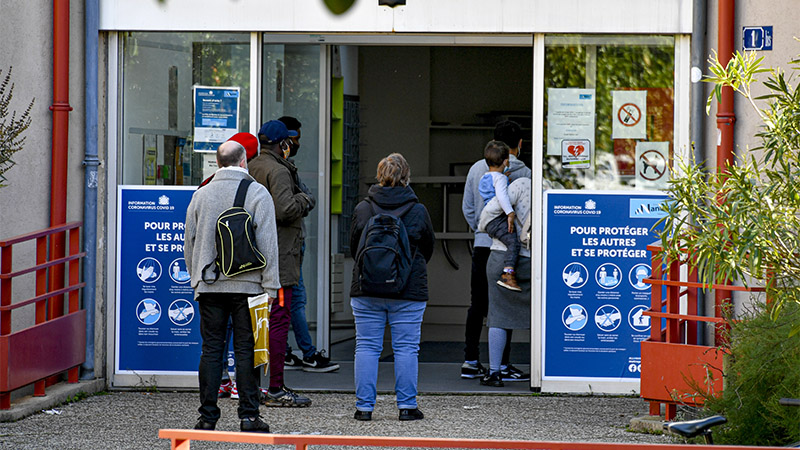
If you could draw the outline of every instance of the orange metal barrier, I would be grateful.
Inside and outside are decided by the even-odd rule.
[[[396,447],[405,448],[460,448],[505,449],[568,450],[733,450],[777,449],[781,447],[729,446],[644,444],[563,442],[479,439],[458,439],[411,437],[349,436],[315,435],[290,435],[232,432],[173,429],[160,429],[159,438],[171,440],[171,450],[189,450],[191,441],[205,441],[283,445],[294,445],[297,450],[306,450],[309,445],[344,446]]]
[[[0,241],[0,409],[10,409],[10,392],[33,383],[35,396],[44,396],[46,387],[59,381],[59,374],[67,372],[69,383],[78,382],[79,367],[85,360],[86,315],[79,305],[79,290],[86,285],[80,279],[80,261],[86,254],[80,251],[80,229],[83,222],[73,222]],[[12,270],[13,245],[35,240],[35,265],[16,271]],[[16,277],[35,272],[35,292],[33,297],[12,304],[12,280]],[[34,324],[18,331],[11,332],[11,314],[13,310],[30,305],[35,307]],[[64,234],[68,235],[69,255],[54,259],[48,252],[48,242],[65,242]],[[67,286],[52,285],[54,272],[64,273],[66,266],[69,277]],[[62,304],[64,295],[68,296],[68,314],[54,305]],[[56,253],[65,254],[64,248]]]
[[[719,395],[722,391],[722,368],[723,350],[718,347],[722,342],[715,342],[713,347],[696,345],[698,341],[698,322],[713,323],[717,329],[727,326],[721,315],[721,304],[715,307],[716,317],[701,316],[698,312],[697,298],[699,289],[713,289],[723,291],[765,292],[763,288],[751,288],[729,285],[706,285],[697,282],[697,270],[683,261],[668,261],[666,273],[662,269],[662,261],[654,255],[662,249],[658,243],[646,247],[651,253],[652,277],[643,281],[651,285],[651,308],[643,313],[651,318],[651,337],[641,343],[641,397],[650,402],[650,415],[660,415],[661,403],[665,403],[665,420],[674,420],[677,403],[701,406],[704,396]],[[686,297],[687,314],[680,314],[680,299]],[[688,281],[680,281],[681,268],[685,266]],[[715,332],[715,340],[719,340],[720,332]],[[666,300],[661,300],[666,289]],[[689,253],[686,260],[692,260]],[[661,329],[662,321],[666,326]]]

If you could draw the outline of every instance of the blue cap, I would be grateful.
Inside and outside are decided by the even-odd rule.
[[[290,131],[283,122],[276,120],[270,120],[262,125],[259,131],[259,135],[263,135],[265,137],[268,144],[276,144],[290,137],[295,137],[299,134],[295,131]]]

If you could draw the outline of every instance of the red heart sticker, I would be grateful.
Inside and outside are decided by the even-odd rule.
[[[584,147],[583,145],[580,145],[576,146],[574,155],[576,156],[581,155],[584,151]]]
[[[574,156],[576,156],[575,147],[574,145],[570,145],[567,150],[569,151],[567,152]]]

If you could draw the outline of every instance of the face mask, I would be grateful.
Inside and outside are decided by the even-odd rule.
[[[300,147],[299,143],[296,144],[294,141],[290,141],[289,146],[290,148],[289,157],[294,157],[297,153]]]
[[[291,150],[290,145],[285,142],[287,141],[283,141],[282,143],[281,141],[280,147],[283,152],[284,159],[286,159],[290,156],[290,152]]]

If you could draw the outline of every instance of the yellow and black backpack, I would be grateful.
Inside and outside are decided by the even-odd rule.
[[[240,182],[235,198],[233,206],[220,214],[216,222],[215,242],[217,253],[215,260],[203,268],[202,279],[208,284],[212,284],[218,280],[220,272],[229,278],[253,270],[261,269],[266,266],[266,258],[257,248],[255,237],[255,225],[252,216],[244,207],[244,203],[249,186],[254,180],[245,179]],[[206,279],[205,272],[213,265],[214,279],[210,281]]]

